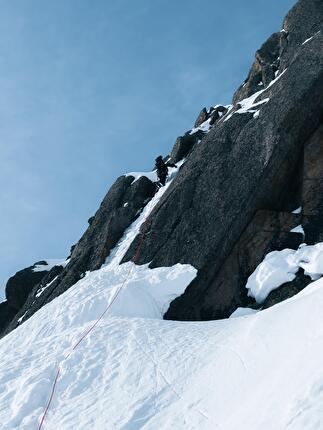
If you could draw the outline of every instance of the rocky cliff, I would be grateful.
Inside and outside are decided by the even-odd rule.
[[[234,95],[232,105],[224,107],[216,105],[210,110],[202,109],[193,128],[177,139],[170,155],[173,162],[184,161],[178,173],[145,223],[145,231],[138,264],[150,263],[150,267],[168,266],[178,263],[189,263],[198,269],[198,274],[183,294],[172,302],[164,318],[186,320],[206,320],[226,317],[239,306],[256,306],[248,296],[245,287],[247,279],[268,252],[288,247],[296,249],[301,242],[313,243],[323,241],[323,9],[323,0],[299,0],[286,17],[281,31],[272,35],[257,52],[248,77]],[[10,331],[47,303],[76,283],[86,272],[100,268],[128,227],[135,220],[156,191],[155,184],[146,177],[121,176],[112,186],[79,242],[72,249],[67,265],[58,271],[55,267],[27,287],[18,306],[0,312],[4,333]],[[308,278],[301,274],[280,293],[271,294],[264,306],[270,306],[296,293],[307,285]],[[138,235],[122,260],[131,261],[140,240]],[[291,232],[299,223],[303,225],[305,234]],[[301,213],[292,213],[301,206]]]

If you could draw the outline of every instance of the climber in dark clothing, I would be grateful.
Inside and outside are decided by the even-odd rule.
[[[158,156],[155,161],[156,162],[155,166],[157,171],[157,176],[159,181],[159,185],[162,186],[164,186],[165,185],[168,174],[168,167],[177,167],[174,163],[166,162],[166,164],[163,160],[162,156]]]

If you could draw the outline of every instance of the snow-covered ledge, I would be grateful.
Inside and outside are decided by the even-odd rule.
[[[301,244],[298,250],[288,249],[270,252],[251,275],[248,279],[246,287],[248,290],[248,295],[254,298],[258,304],[262,304],[266,299],[271,291],[278,288],[285,283],[294,280],[299,269],[302,268],[305,274],[311,277],[312,280],[318,280],[323,274],[323,242],[312,246]]]

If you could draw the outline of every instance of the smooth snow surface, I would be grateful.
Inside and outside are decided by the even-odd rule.
[[[36,265],[32,270],[34,272],[45,271],[49,271],[55,266],[61,266],[65,267],[68,263],[69,260],[63,259],[46,259],[46,265],[40,264]]]
[[[249,278],[246,287],[249,291],[249,296],[254,297],[258,304],[262,304],[271,291],[279,287],[283,284],[291,281],[295,279],[297,273],[300,268],[304,269],[304,274],[310,276],[313,281],[319,278],[323,275],[323,242],[312,246],[302,244],[297,251],[290,249],[285,249],[281,251],[274,251],[269,253],[252,274]]]

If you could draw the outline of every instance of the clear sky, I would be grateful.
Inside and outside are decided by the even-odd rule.
[[[247,74],[256,50],[272,32],[280,30],[283,17],[295,0],[227,0],[223,1],[165,0],[7,0],[0,3],[0,298],[7,278],[18,270],[40,259],[65,257],[86,228],[88,218],[93,215],[109,187],[118,176],[128,171],[150,170],[157,155],[168,153],[176,138],[191,127],[200,109],[204,106],[230,102],[232,94]]]

